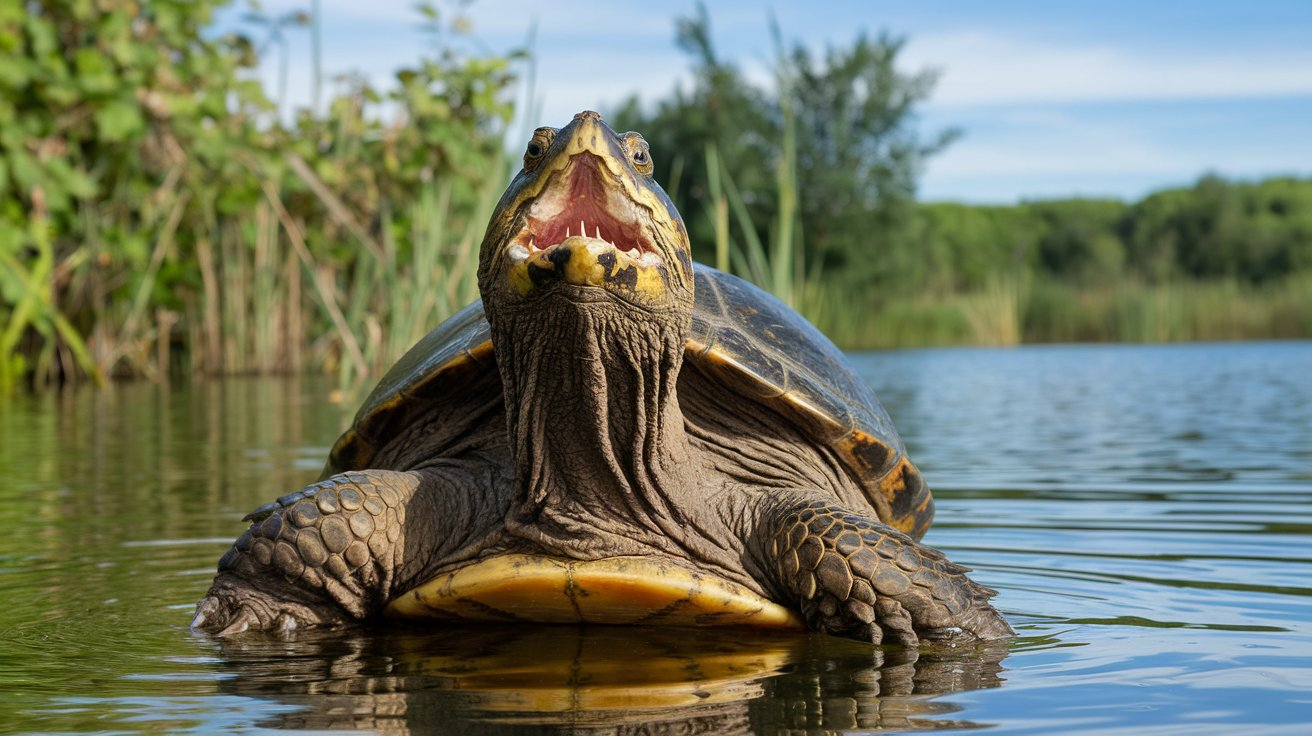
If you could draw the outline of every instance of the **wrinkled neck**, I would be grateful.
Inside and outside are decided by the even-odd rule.
[[[495,319],[493,337],[505,392],[510,440],[518,472],[519,493],[508,523],[545,544],[585,545],[588,536],[606,538],[597,545],[609,554],[641,551],[644,536],[668,538],[681,524],[674,501],[686,490],[690,450],[676,393],[687,319],[621,310],[610,304],[563,302]],[[627,542],[637,546],[630,550],[615,548]]]

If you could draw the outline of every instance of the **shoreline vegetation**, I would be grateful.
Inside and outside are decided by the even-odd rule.
[[[325,370],[349,386],[376,377],[428,330],[477,296],[474,274],[483,227],[519,160],[506,150],[519,80],[532,67],[527,52],[493,56],[470,42],[457,6],[422,5],[418,11],[435,53],[399,70],[384,90],[357,76],[338,77],[324,103],[288,116],[253,77],[261,46],[276,58],[284,33],[317,33],[313,15],[246,16],[247,33],[217,32],[212,16],[223,0],[156,0],[140,4],[34,2],[0,7],[0,392],[87,380]],[[754,86],[714,52],[709,16],[703,8],[677,23],[677,38],[691,58],[692,84],[660,99],[631,100],[605,114],[614,127],[642,131],[656,152],[657,175],[686,219],[698,259],[753,280],[800,310],[845,349],[1088,341],[1144,342],[1312,337],[1312,179],[1235,182],[1212,176],[1132,202],[1079,199],[987,206],[915,201],[916,180],[925,163],[962,133],[951,130],[925,135],[915,129],[914,107],[932,93],[934,73],[900,71],[901,38],[862,38],[820,56],[786,43],[775,27],[776,75],[770,87]]]

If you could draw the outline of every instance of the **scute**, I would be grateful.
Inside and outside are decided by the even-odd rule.
[[[772,295],[737,277],[699,264],[696,268],[696,300],[686,358],[709,370],[741,393],[769,405],[798,423],[812,437],[835,448],[866,491],[866,495],[884,521],[919,539],[934,517],[932,497],[916,469],[906,458],[905,449],[888,416],[868,385],[855,373],[841,351],[816,328]],[[435,402],[463,400],[459,388],[473,375],[495,369],[488,325],[480,302],[474,302],[427,334],[391,368],[363,403],[351,428],[335,443],[323,475],[366,468],[379,447]]]
[[[351,427],[334,444],[322,477],[349,470],[365,469],[376,450],[434,401],[458,400],[456,390],[469,376],[495,369],[490,342],[490,327],[484,315],[481,301],[468,305],[420,339],[383,377],[362,404]]]
[[[821,332],[777,298],[738,277],[701,266],[696,271],[696,302],[687,358],[707,368],[747,396],[759,398],[799,423],[812,437],[835,448],[866,491],[866,495],[883,520],[918,539],[927,529],[934,515],[931,494],[913,465],[906,458],[905,449],[889,417],[869,386],[852,369],[842,352]]]

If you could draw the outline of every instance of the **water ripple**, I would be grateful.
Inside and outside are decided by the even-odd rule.
[[[300,632],[300,637],[218,642],[190,633],[186,621],[246,511],[312,478],[347,417],[344,409],[322,404],[322,384],[251,380],[23,397],[0,409],[0,635],[0,723],[17,732],[207,732],[303,729],[497,734],[607,732],[640,727],[746,733],[805,733],[997,726],[1005,733],[1304,733],[1312,717],[1312,380],[1312,342],[1244,345],[1114,346],[912,351],[855,356],[858,366],[879,391],[936,494],[939,516],[926,541],[973,568],[1020,635],[997,646],[936,651],[874,650],[820,636],[774,641],[741,632],[437,631]]]

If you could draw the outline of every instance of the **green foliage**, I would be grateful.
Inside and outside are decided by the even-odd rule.
[[[916,248],[910,261],[902,263],[904,288],[867,299],[862,311],[908,313],[931,300],[939,317],[935,324],[957,326],[952,330],[926,328],[928,342],[1000,344],[1061,341],[1137,341],[1312,337],[1312,294],[1308,256],[1312,241],[1312,180],[1277,178],[1255,183],[1231,182],[1209,175],[1192,187],[1158,192],[1132,205],[1112,200],[1061,200],[1028,202],[1008,207],[939,203],[919,205],[915,219]],[[848,344],[892,346],[887,335],[855,332]]]
[[[0,319],[25,353],[59,357],[39,363],[38,378],[81,371],[96,375],[111,372],[114,362],[103,346],[92,345],[95,357],[90,366],[78,335],[92,333],[117,293],[151,293],[163,253],[151,257],[150,243],[171,242],[181,223],[176,214],[191,204],[173,187],[207,167],[207,155],[229,131],[247,126],[250,114],[265,104],[261,96],[225,96],[245,58],[240,37],[204,40],[199,33],[216,4],[211,2],[34,2],[5,4],[0,11],[0,181],[0,253],[8,262],[7,288],[0,292]],[[37,321],[26,325],[22,298],[14,293],[13,282],[28,275],[27,294],[40,291],[51,323],[69,323],[78,330],[44,330]],[[145,304],[139,299],[124,301],[135,306],[127,321],[138,320]]]
[[[206,29],[222,0],[107,0],[96,2],[35,1],[0,4],[0,335],[0,391],[25,375],[38,383],[87,375],[167,376],[172,365],[204,373],[289,370],[311,361],[355,376],[379,370],[432,324],[473,297],[471,255],[507,167],[501,136],[513,112],[509,98],[514,58],[462,53],[464,19],[430,4],[421,9],[439,52],[397,72],[395,86],[381,90],[354,79],[322,111],[302,110],[288,126],[250,73],[257,62],[254,42],[240,34],[216,35]],[[310,19],[294,15],[261,24],[272,35]]]
[[[53,269],[53,260],[47,223],[38,197],[37,214],[32,221],[32,241],[35,245],[35,255],[29,267],[21,263],[10,253],[0,250],[0,265],[5,278],[0,283],[0,289],[13,305],[0,336],[0,392],[8,391],[27,370],[29,357],[15,349],[26,330],[31,329],[46,339],[45,348],[36,355],[36,367],[49,366],[53,361],[54,338],[61,339],[78,366],[98,382],[103,382],[103,376],[92,361],[80,336],[52,302],[47,284]]]
[[[741,206],[733,206],[736,245],[745,251],[754,242],[788,245],[784,263],[772,263],[770,273],[814,274],[846,288],[899,281],[902,275],[885,259],[888,248],[910,241],[902,235],[914,212],[915,179],[925,160],[946,145],[956,135],[950,131],[922,140],[913,125],[914,106],[928,96],[935,78],[932,72],[908,74],[896,68],[903,41],[888,36],[860,37],[848,48],[831,48],[820,59],[799,43],[787,48],[775,28],[775,84],[766,90],[752,85],[737,67],[719,58],[712,43],[710,21],[704,6],[699,5],[695,16],[678,21],[677,40],[693,59],[693,85],[649,107],[632,98],[610,117],[619,129],[642,130],[656,152],[657,179],[664,182],[688,222],[697,259],[717,262],[712,246],[721,237],[723,174],[729,172]],[[710,177],[720,175],[719,192]],[[750,269],[741,275],[760,280]]]
[[[926,292],[937,295],[981,290],[999,275],[1025,272],[1031,267],[1040,230],[1038,221],[1020,207],[974,206],[952,203],[930,203],[917,208],[909,238],[917,247],[900,249],[900,253],[886,256],[898,258],[897,268],[901,276],[891,293],[902,296]]]
[[[1312,269],[1312,182],[1288,178],[1276,178],[1253,184],[1228,182],[1216,176],[1204,176],[1192,188],[1159,192],[1136,204],[1125,227],[1129,263],[1145,277],[1157,280],[1179,276],[1197,278],[1234,278],[1255,283],[1278,279],[1291,272]]]
[[[1038,236],[1034,244],[1036,265],[1041,271],[1067,281],[1088,284],[1104,284],[1114,282],[1123,272],[1125,249],[1118,232],[1126,216],[1127,206],[1118,200],[1057,200],[1030,203],[1022,208],[1028,218],[1034,221]]]
[[[1040,281],[1033,286],[1023,316],[1025,342],[1117,341],[1122,342],[1148,342],[1249,339],[1257,337],[1271,339],[1307,338],[1312,332],[1312,272],[1302,272],[1260,285],[1229,279],[1182,279],[1150,284],[1134,280],[1098,287],[1082,287],[1060,281]]]
[[[511,166],[503,146],[517,58],[466,52],[465,19],[443,6],[424,4],[418,9],[435,54],[401,70],[385,89],[348,76],[324,105],[285,116],[252,77],[259,47],[276,46],[286,64],[284,35],[316,20],[301,13],[250,16],[265,40],[206,31],[221,0],[29,0],[0,4],[0,392],[25,381],[38,385],[84,377],[294,371],[310,365],[338,372],[344,384],[381,371],[430,327],[476,296],[474,271],[480,234]],[[617,127],[641,130],[652,143],[658,175],[688,220],[696,256],[761,284],[801,310],[848,347],[1085,340],[1161,340],[1312,336],[1312,180],[1283,178],[1248,184],[1207,176],[1190,187],[1159,192],[1133,204],[1103,200],[1035,201],[1008,207],[914,202],[916,178],[925,161],[953,139],[953,130],[922,138],[913,127],[915,106],[931,92],[934,74],[898,70],[902,40],[882,35],[816,54],[775,34],[774,84],[759,88],[715,53],[705,8],[678,24],[678,41],[693,59],[693,84],[650,106],[631,99],[611,120]]]
[[[1027,202],[1012,207],[924,204],[917,211],[920,262],[908,275],[918,288],[956,290],[979,288],[990,272],[1009,273],[1027,269],[1048,278],[1085,286],[1107,285],[1129,279],[1151,283],[1185,279],[1232,279],[1257,285],[1312,268],[1312,181],[1278,177],[1257,183],[1233,182],[1206,175],[1194,187],[1157,192],[1132,205],[1113,200],[1060,200]]]

